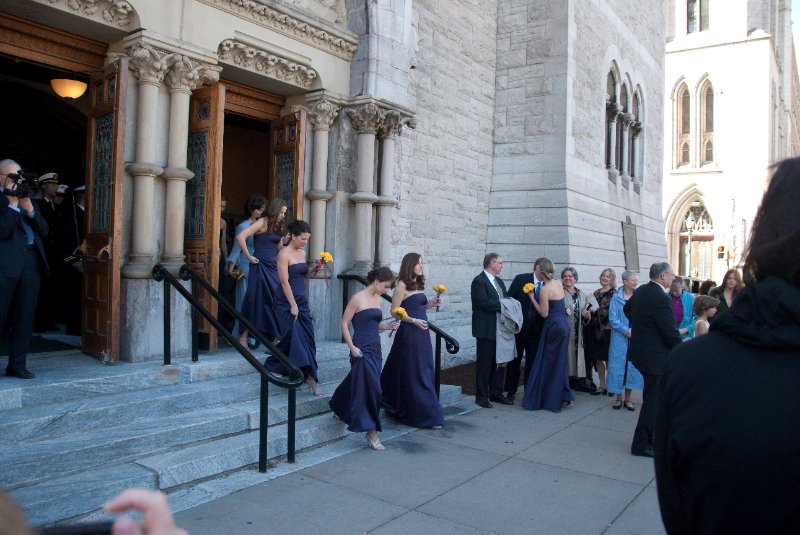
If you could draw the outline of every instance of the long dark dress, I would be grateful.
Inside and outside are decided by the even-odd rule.
[[[429,332],[409,323],[403,322],[395,335],[395,339],[381,375],[382,407],[385,411],[409,426],[424,427],[442,426],[444,421],[442,410],[435,390],[433,352]],[[401,304],[411,318],[427,320],[426,307],[428,300],[422,292],[407,297]]]
[[[296,320],[291,314],[291,307],[286,297],[282,291],[277,294],[274,309],[280,335],[280,341],[277,346],[293,363],[303,371],[306,377],[310,376],[317,382],[317,368],[313,321],[311,315],[305,288],[306,276],[309,269],[305,262],[288,265],[288,276],[294,299],[298,307],[298,315]],[[265,365],[272,373],[288,374],[288,370],[275,356],[268,356]]]
[[[276,233],[261,233],[253,235],[254,255],[260,263],[250,265],[248,276],[248,285],[242,304],[242,314],[261,332],[271,341],[279,337],[280,333],[274,309],[277,297],[283,295],[280,285],[276,267],[277,245],[282,237]]]
[[[564,298],[556,301],[549,301],[549,312],[543,323],[538,350],[529,376],[525,386],[522,407],[531,410],[537,410],[544,409],[556,412],[560,411],[563,402],[568,402],[574,399],[573,395],[569,387],[567,363],[570,329],[569,323],[570,319],[566,314]]]
[[[356,312],[352,318],[353,332],[353,344],[361,350],[363,358],[350,358],[351,370],[335,391],[329,403],[330,409],[343,421],[348,425],[347,429],[352,432],[382,431],[379,416],[381,401],[381,386],[380,379],[382,356],[378,325],[383,317],[380,308],[370,308]]]

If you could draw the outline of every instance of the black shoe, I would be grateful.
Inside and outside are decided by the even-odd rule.
[[[484,398],[476,398],[476,404],[484,408],[492,408],[492,404],[491,403],[488,399]]]
[[[490,396],[490,401],[498,403],[505,405],[513,405],[513,400],[509,400],[509,399],[502,396]]]
[[[636,456],[646,457],[650,457],[650,458],[654,457],[653,446],[646,446],[642,448],[631,449],[631,455]]]
[[[36,376],[34,373],[27,370],[28,369],[18,370],[12,370],[6,369],[6,376],[19,378],[22,379],[32,379]]]

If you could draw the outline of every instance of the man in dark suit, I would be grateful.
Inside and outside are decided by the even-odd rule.
[[[653,457],[653,436],[660,385],[660,378],[670,350],[682,342],[675,324],[671,300],[667,293],[675,275],[669,263],[664,262],[653,264],[650,269],[650,282],[638,288],[622,309],[630,321],[631,335],[629,349],[629,358],[644,377],[643,402],[631,447],[631,455]]]
[[[484,270],[474,278],[471,285],[472,317],[472,333],[476,340],[476,404],[487,409],[492,407],[491,401],[509,404],[502,393],[505,374],[496,367],[496,342],[497,314],[500,310],[500,299],[506,297],[506,288],[499,276],[503,266],[503,258],[498,253],[489,253],[484,257],[483,266]]]
[[[32,379],[35,375],[26,368],[27,353],[31,338],[36,304],[42,276],[47,273],[48,267],[42,238],[47,235],[48,227],[41,214],[35,209],[29,197],[18,193],[17,174],[21,169],[15,161],[6,159],[0,161],[0,184],[4,194],[0,196],[0,336],[4,335],[9,327],[9,359],[5,375],[25,379]]]
[[[534,263],[532,272],[519,274],[513,280],[508,291],[508,296],[513,298],[520,302],[523,316],[523,323],[521,331],[515,335],[517,356],[514,360],[507,364],[504,390],[507,394],[506,398],[512,405],[519,385],[521,361],[524,353],[525,358],[524,377],[523,382],[527,381],[533,361],[537,352],[543,319],[536,311],[531,303],[530,298],[523,290],[524,286],[529,283],[534,284],[537,288],[536,295],[544,282],[541,272],[540,262],[543,258],[537,258]]]

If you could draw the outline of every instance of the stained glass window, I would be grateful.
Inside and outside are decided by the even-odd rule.
[[[186,218],[185,237],[200,239],[204,237],[205,213],[206,176],[208,143],[208,133],[204,131],[190,132],[188,147],[187,167],[194,173],[194,178],[187,182],[186,195]]]
[[[92,163],[93,174],[92,179],[92,222],[91,227],[93,232],[104,232],[108,230],[108,226],[112,181],[112,172],[113,130],[114,120],[113,113],[109,113],[96,119],[95,124]]]

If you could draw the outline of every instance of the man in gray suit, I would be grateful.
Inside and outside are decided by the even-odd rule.
[[[653,457],[653,431],[655,423],[660,380],[668,355],[672,348],[680,344],[681,340],[675,322],[671,300],[667,293],[675,276],[669,262],[653,263],[650,269],[650,282],[638,288],[625,305],[623,311],[630,320],[631,335],[629,349],[629,359],[644,376],[643,402],[631,447],[631,455]]]
[[[489,253],[484,257],[483,266],[484,270],[473,279],[471,286],[472,316],[472,333],[476,340],[476,403],[483,408],[492,408],[491,401],[512,405],[503,395],[503,387],[505,376],[504,370],[498,370],[496,362],[496,344],[497,314],[500,310],[500,299],[507,296],[504,282],[499,278],[503,265],[503,258],[498,253]]]

